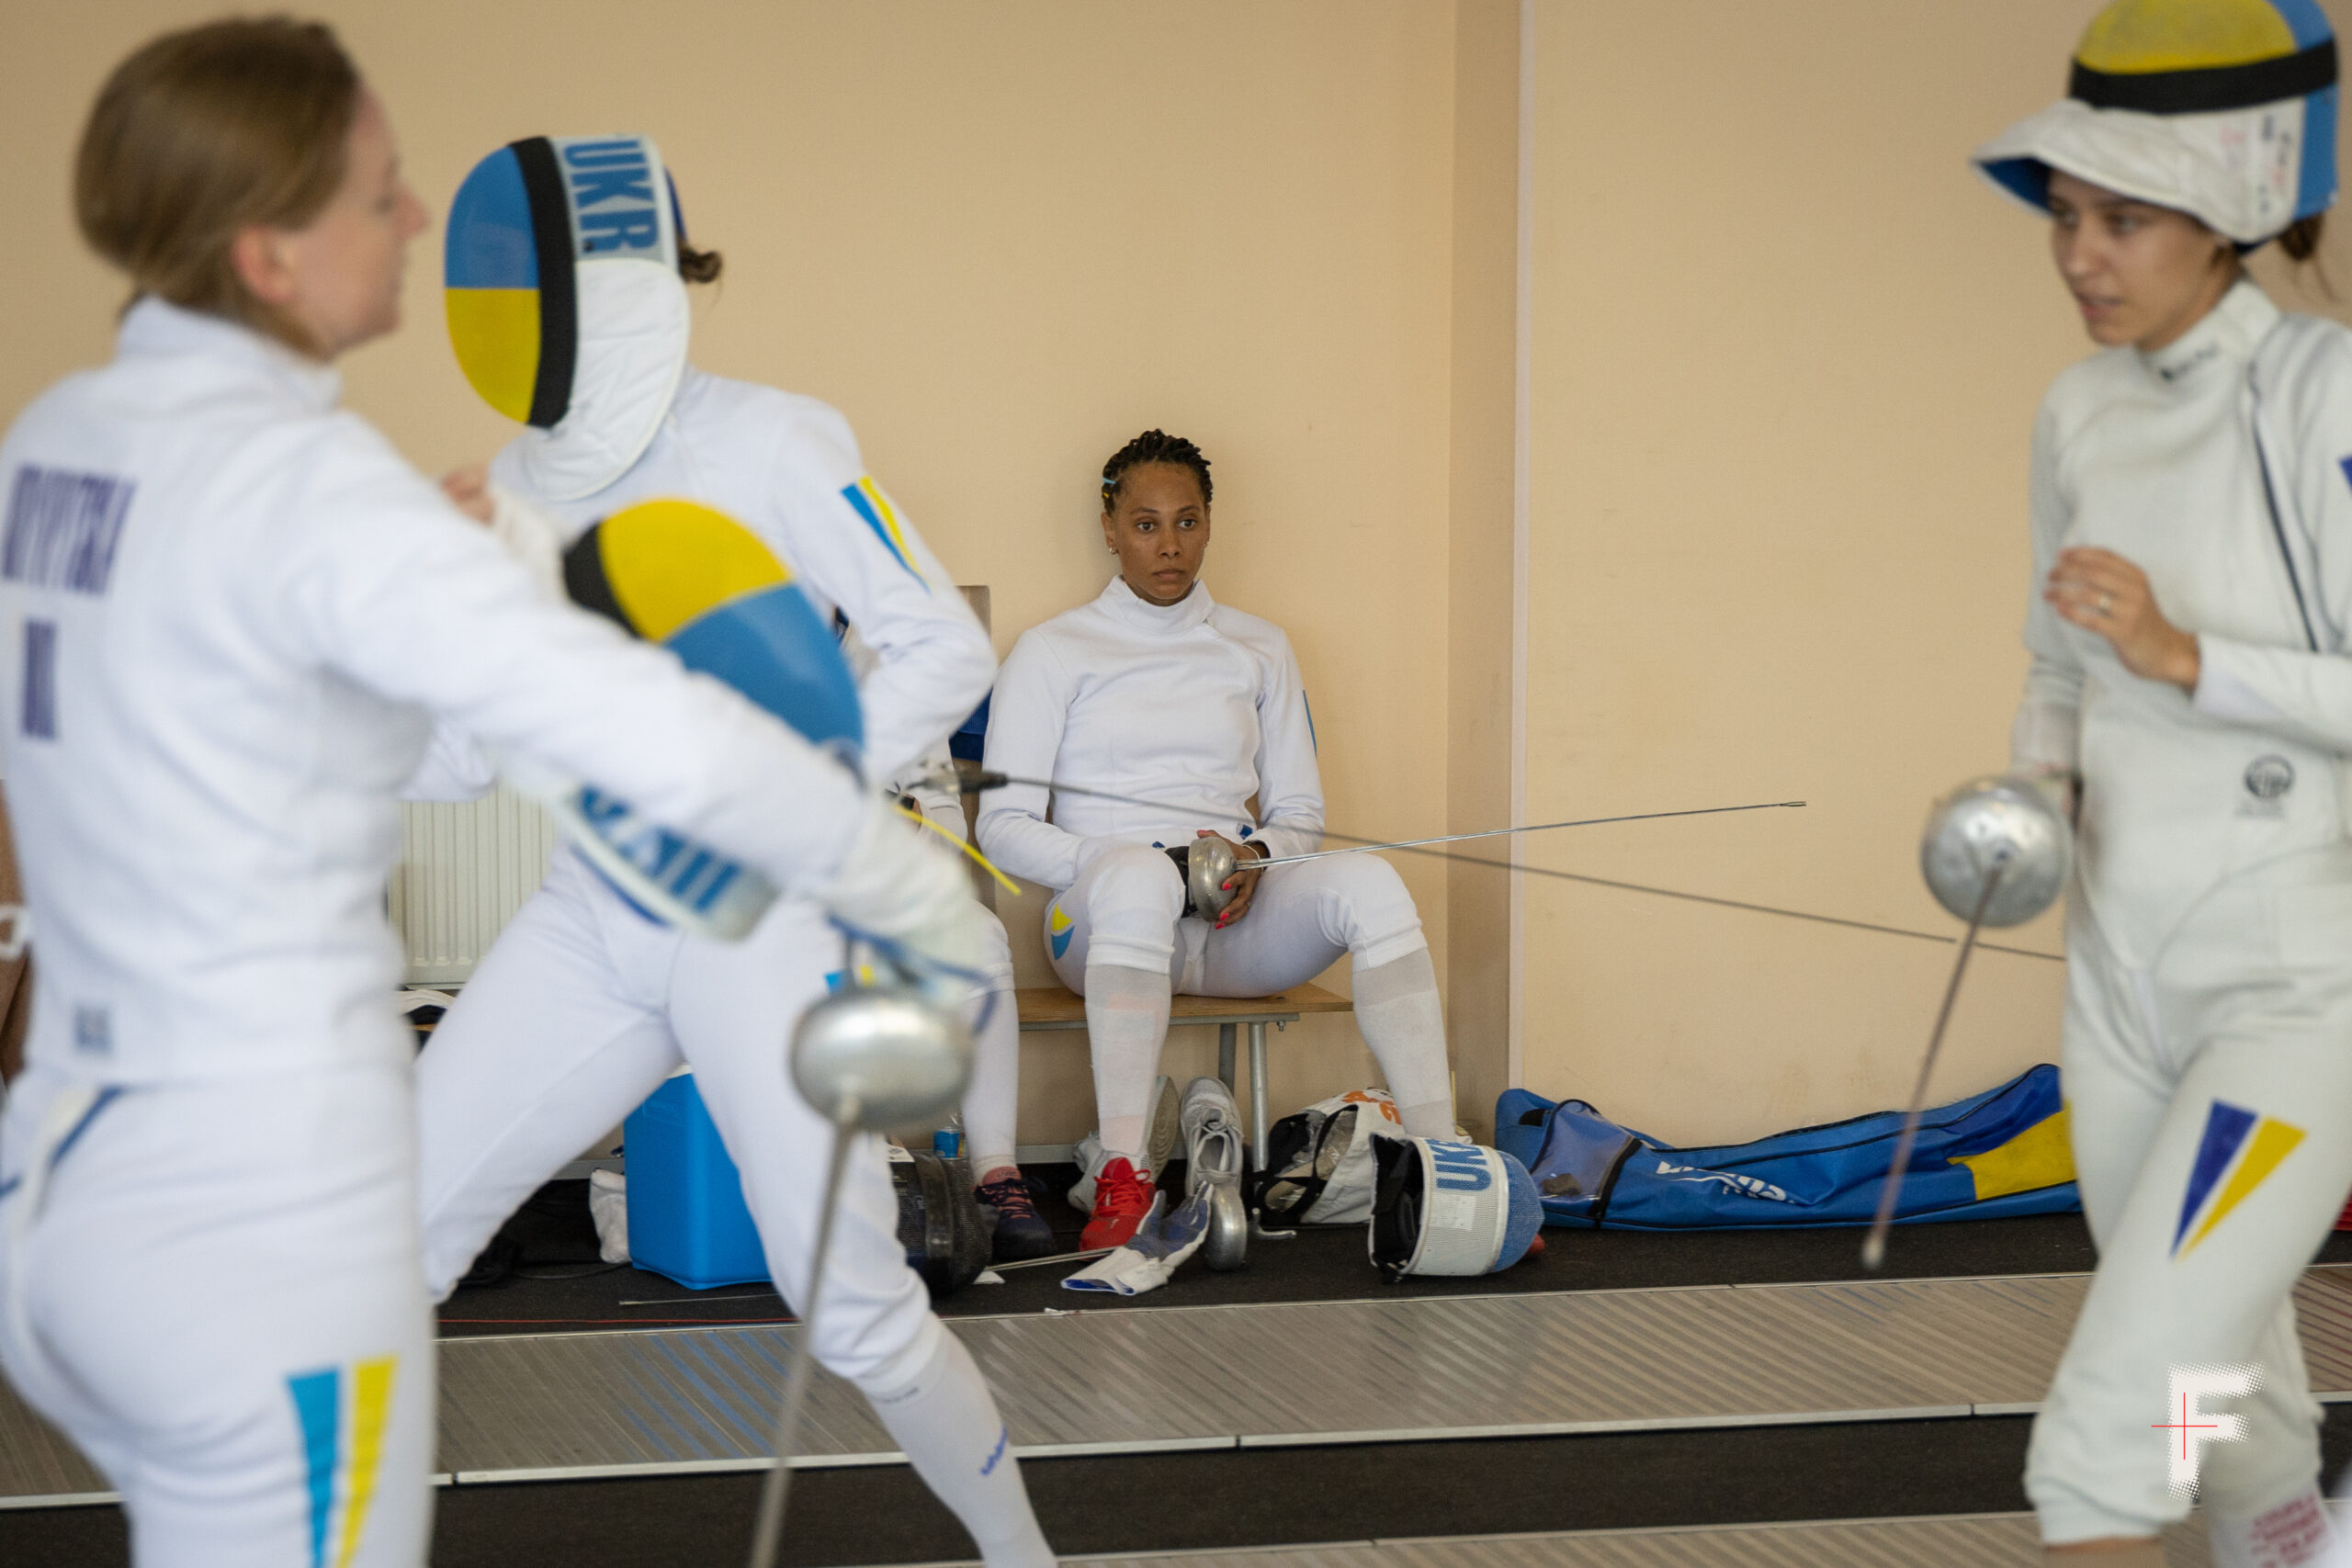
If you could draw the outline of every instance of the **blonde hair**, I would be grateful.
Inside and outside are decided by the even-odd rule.
[[[301,329],[252,295],[238,276],[231,254],[236,235],[250,226],[300,229],[318,216],[344,181],[347,140],[359,103],[359,73],[324,24],[274,17],[226,19],[161,36],[125,59],[103,86],[82,134],[75,163],[74,202],[79,231],[95,252],[130,276],[134,299],[149,294],[188,309],[237,320],[307,351],[311,347]]]

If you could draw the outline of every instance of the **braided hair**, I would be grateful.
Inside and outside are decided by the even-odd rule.
[[[1127,470],[1140,464],[1163,463],[1185,467],[1191,470],[1198,480],[1204,507],[1214,497],[1209,461],[1197,446],[1188,439],[1170,435],[1157,428],[1145,431],[1118,450],[1105,464],[1102,475],[1102,505],[1106,513],[1114,511]]]

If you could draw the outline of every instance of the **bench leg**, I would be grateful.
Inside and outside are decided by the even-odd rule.
[[[1229,1090],[1236,1086],[1236,1060],[1237,1025],[1228,1022],[1219,1025],[1218,1077]]]
[[[1266,1041],[1266,1024],[1260,1021],[1250,1023],[1250,1067],[1251,1090],[1252,1149],[1256,1170],[1264,1174],[1269,1161],[1269,1132]],[[1268,1229],[1262,1224],[1262,1212],[1252,1212],[1252,1234],[1269,1240],[1295,1238],[1296,1231]]]

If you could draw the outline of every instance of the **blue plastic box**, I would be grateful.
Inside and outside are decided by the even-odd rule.
[[[671,1077],[627,1118],[624,1128],[628,1243],[633,1264],[694,1289],[768,1280],[767,1266],[739,1176],[689,1073]]]

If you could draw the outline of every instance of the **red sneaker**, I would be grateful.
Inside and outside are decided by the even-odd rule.
[[[1137,1172],[1126,1157],[1111,1158],[1096,1174],[1094,1198],[1091,1219],[1080,1235],[1080,1249],[1089,1250],[1119,1247],[1132,1237],[1149,1211],[1155,1193],[1155,1186],[1149,1172]]]

